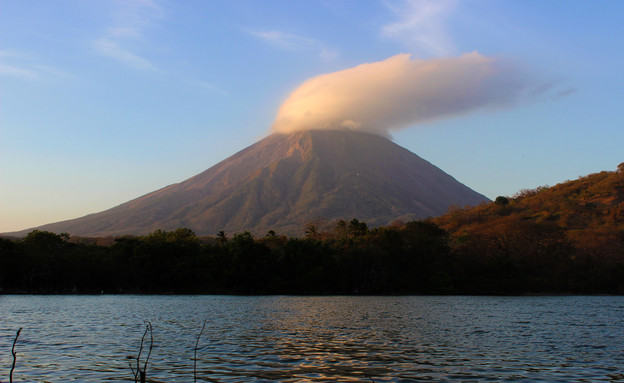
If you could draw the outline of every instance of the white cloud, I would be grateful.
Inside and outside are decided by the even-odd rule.
[[[93,46],[100,54],[117,60],[137,69],[146,70],[155,69],[151,62],[119,46],[118,42],[106,37],[104,37],[93,42]]]
[[[32,60],[28,57],[22,54],[12,51],[0,50],[0,58],[3,62],[0,62],[0,75],[5,76],[19,77],[29,79],[36,79],[39,77],[39,73],[27,64],[24,63]]]
[[[13,51],[0,51],[0,75],[7,76],[17,77],[30,80],[38,80],[47,79],[55,77],[71,77],[73,76],[52,66],[39,64],[35,58],[31,55]]]
[[[323,47],[320,52],[320,56],[323,60],[328,61],[332,61],[338,58],[339,54],[337,50],[326,47]]]
[[[321,58],[327,61],[331,61],[338,57],[338,51],[315,39],[305,37],[273,30],[269,31],[249,31],[250,34],[279,49],[293,52],[314,51],[318,53]]]
[[[309,46],[314,44],[314,40],[277,31],[252,31],[251,34],[272,45],[280,49],[295,51],[300,51],[308,48]]]
[[[146,58],[135,52],[136,46],[145,45],[143,37],[145,29],[149,28],[153,23],[164,15],[163,9],[156,2],[149,0],[126,0],[126,1],[115,3],[119,5],[113,16],[114,20],[114,25],[108,28],[102,37],[97,39],[92,42],[93,46],[98,53],[102,55],[119,61],[136,69],[143,70],[153,70],[157,68]]]
[[[191,80],[186,82],[190,84],[209,91],[218,93],[222,95],[228,95],[228,92],[225,91],[214,85],[214,84],[199,80]]]
[[[404,0],[399,7],[389,3],[388,5],[398,17],[398,21],[385,25],[381,32],[384,37],[401,41],[414,52],[418,52],[424,55],[443,56],[454,54],[456,50],[454,45],[446,30],[446,22],[448,17],[454,10],[457,2],[450,0]]]
[[[37,79],[40,75],[35,71],[30,69],[17,67],[16,66],[8,65],[0,62],[0,75],[7,76],[12,76],[25,78],[30,79]]]
[[[109,28],[108,33],[109,36],[117,38],[136,38],[140,37],[140,34],[137,28],[125,27],[111,27],[113,28]]]
[[[431,59],[427,60],[413,59],[407,54],[398,54],[383,61],[364,64],[348,69],[311,78],[296,88],[281,106],[273,125],[272,131],[287,133],[300,130],[323,129],[353,129],[388,136],[390,132],[429,121],[453,117],[482,109],[507,107],[531,98],[532,93],[541,86],[519,67],[510,62],[473,52],[457,57]]]

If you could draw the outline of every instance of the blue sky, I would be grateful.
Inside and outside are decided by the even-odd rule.
[[[309,78],[383,60],[405,52],[414,59],[435,60],[473,52],[514,63],[540,87],[533,97],[502,107],[476,109],[455,117],[443,117],[392,132],[393,140],[443,169],[465,184],[491,198],[514,194],[521,189],[554,184],[600,170],[614,170],[624,159],[624,26],[624,2],[618,1],[389,1],[160,1],[156,0],[92,1],[0,1],[0,232],[18,230],[100,211],[197,174],[268,134],[280,107],[292,91]]]

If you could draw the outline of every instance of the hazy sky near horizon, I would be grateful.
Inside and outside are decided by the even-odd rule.
[[[521,189],[550,185],[602,170],[614,170],[624,159],[624,1],[467,0],[463,1],[354,0],[336,1],[204,1],[118,0],[104,1],[0,1],[0,232],[14,231],[98,212],[197,174],[268,134],[283,105],[301,86],[319,83],[310,99],[319,101],[335,87],[382,96],[355,104],[347,102],[341,112],[319,120],[353,127],[387,122],[393,141],[421,156],[475,190],[489,196],[512,195]],[[435,71],[428,77],[411,65],[447,62],[462,63],[462,57],[479,57],[485,63],[507,63],[477,83],[464,68]],[[393,58],[406,68],[401,76],[361,87],[357,68],[384,64]],[[409,100],[409,104],[396,110],[394,102],[379,103],[384,100]],[[454,98],[455,105],[447,101],[451,95],[473,94],[477,97]],[[311,100],[294,94],[293,106]],[[342,117],[345,109],[365,122]],[[359,115],[362,105],[375,115]],[[423,92],[423,83],[435,91]],[[410,105],[421,106],[417,114]]]

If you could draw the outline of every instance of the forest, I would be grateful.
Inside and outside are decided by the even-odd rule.
[[[624,163],[614,172],[601,172],[553,186],[522,191],[511,197],[500,196],[493,202],[475,207],[455,207],[441,217],[405,223],[398,221],[388,226],[372,228],[357,219],[341,220],[325,227],[312,223],[307,223],[305,237],[289,237],[270,231],[261,237],[248,232],[229,234],[220,231],[215,237],[199,237],[189,228],[181,228],[171,231],[158,230],[145,236],[126,236],[115,238],[72,238],[67,234],[33,230],[24,238],[0,238],[0,293],[159,294],[562,294],[624,294]]]

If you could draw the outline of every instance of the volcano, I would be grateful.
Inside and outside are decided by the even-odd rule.
[[[381,136],[345,130],[311,130],[285,134],[273,134],[248,147],[197,175],[182,182],[168,186],[105,211],[74,219],[42,226],[37,229],[80,236],[115,236],[127,234],[142,235],[158,229],[169,230],[187,226],[199,235],[214,235],[221,230],[231,233],[246,231],[263,235],[269,230],[282,234],[298,235],[302,233],[307,222],[357,218],[372,226],[385,225],[396,219],[405,221],[444,214],[451,205],[476,205],[489,199],[470,189],[424,159]]]

